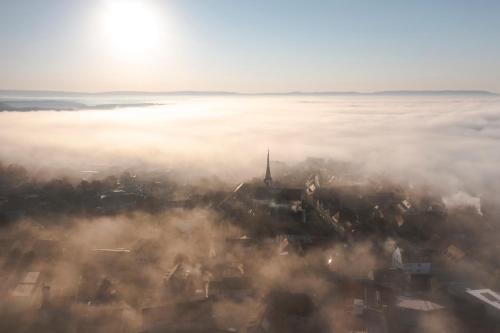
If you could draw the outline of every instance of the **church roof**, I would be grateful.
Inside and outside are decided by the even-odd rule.
[[[266,174],[264,179],[264,183],[268,186],[271,186],[272,184],[272,180],[270,168],[269,155],[269,150],[268,148],[267,161]]]

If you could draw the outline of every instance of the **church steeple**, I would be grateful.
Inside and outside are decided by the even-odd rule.
[[[273,186],[272,185],[272,180],[270,167],[269,158],[269,148],[268,150],[267,159],[267,163],[266,174],[264,179],[264,183],[269,187]]]

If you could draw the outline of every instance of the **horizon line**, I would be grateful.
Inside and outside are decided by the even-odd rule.
[[[422,90],[418,89],[390,90],[385,90],[365,92],[355,91],[297,91],[275,92],[244,92],[236,91],[202,90],[182,90],[160,91],[123,90],[97,91],[46,90],[30,89],[0,89],[0,93],[27,93],[50,94],[98,95],[127,94],[162,95],[245,95],[249,96],[254,95],[373,95],[396,94],[411,94],[415,95],[432,94],[436,95],[457,94],[480,95],[498,96],[499,93],[487,90],[449,89],[440,89]]]

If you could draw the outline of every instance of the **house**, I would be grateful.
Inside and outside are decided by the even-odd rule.
[[[500,294],[490,289],[466,289],[466,293],[470,296],[472,300],[476,302],[481,304],[484,309],[485,309],[487,314],[493,318],[500,320]]]
[[[307,294],[299,293],[295,293],[284,291],[272,291],[265,298],[263,307],[256,320],[249,325],[247,332],[252,333],[275,333],[286,332],[290,333],[297,332],[326,332],[326,328],[322,322],[316,317],[317,309],[311,298]]]
[[[143,332],[152,333],[158,332],[165,333],[183,332],[210,333],[235,332],[234,330],[222,329],[218,327],[214,319],[211,301],[206,299],[182,302],[174,304],[170,304],[154,307],[150,307],[142,309],[142,322]]]
[[[404,296],[400,296],[396,298],[394,306],[389,309],[388,320],[391,330],[395,332],[422,332],[420,323],[425,320],[430,320],[434,317],[440,316],[445,309],[444,307],[431,301],[427,300]]]
[[[404,263],[403,266],[403,270],[407,273],[411,275],[429,275],[431,274],[431,270],[432,264],[429,262],[411,262],[409,263]]]
[[[37,298],[38,289],[39,284],[40,272],[36,271],[32,271],[26,273],[23,278],[16,286],[11,293],[15,305],[19,305],[23,308],[35,305]]]

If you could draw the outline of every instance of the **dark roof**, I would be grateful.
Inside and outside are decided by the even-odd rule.
[[[219,280],[211,281],[210,284],[210,288],[218,289],[235,290],[241,290],[250,288],[249,280],[241,277],[227,277]]]
[[[273,200],[278,202],[301,201],[302,197],[303,190],[299,188],[278,188],[260,187],[256,187],[253,192],[253,198],[259,200]]]
[[[217,329],[212,316],[212,304],[208,299],[183,302],[171,305],[149,308],[144,308],[142,312],[144,328],[149,332],[220,332],[221,330]]]
[[[267,297],[267,302],[270,313],[270,315],[289,315],[303,317],[307,317],[312,315],[315,311],[315,307],[312,300],[307,294],[299,293],[294,293],[282,291],[272,291]]]

